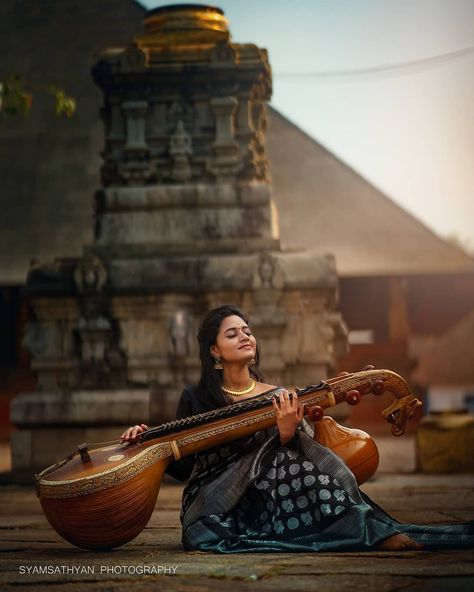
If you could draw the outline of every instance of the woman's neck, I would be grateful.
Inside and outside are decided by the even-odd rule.
[[[250,377],[249,370],[247,365],[231,365],[227,364],[223,371],[223,379],[222,384],[229,388],[239,389],[243,389],[249,386],[250,381]]]

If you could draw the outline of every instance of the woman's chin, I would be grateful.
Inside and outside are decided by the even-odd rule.
[[[255,355],[252,350],[242,352],[241,350],[239,353],[240,355],[235,359],[236,363],[237,361],[242,363],[247,364],[252,360],[254,359],[254,355]]]

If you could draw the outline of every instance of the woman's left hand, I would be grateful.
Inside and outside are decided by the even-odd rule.
[[[145,424],[136,425],[131,427],[126,430],[121,436],[121,443],[125,442],[134,443],[137,439],[140,434],[150,428]]]
[[[273,398],[272,403],[277,420],[277,425],[280,435],[280,443],[283,445],[290,441],[293,437],[297,427],[303,418],[304,414],[304,406],[298,407],[298,398],[296,393],[291,393],[292,397],[290,399],[290,394],[286,390],[281,392],[278,398]]]

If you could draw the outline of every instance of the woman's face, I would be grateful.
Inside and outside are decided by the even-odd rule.
[[[241,361],[246,363],[256,356],[256,340],[246,322],[240,317],[236,315],[232,315],[223,319],[216,340],[216,344],[211,347],[211,354],[221,358],[221,362],[226,363],[237,362]]]

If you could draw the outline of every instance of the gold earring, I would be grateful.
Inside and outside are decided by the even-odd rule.
[[[252,366],[256,365],[256,362],[254,358],[253,357],[250,361],[249,359],[248,366]]]
[[[223,370],[223,367],[219,356],[213,356],[215,361],[214,366],[213,365],[214,370]]]

